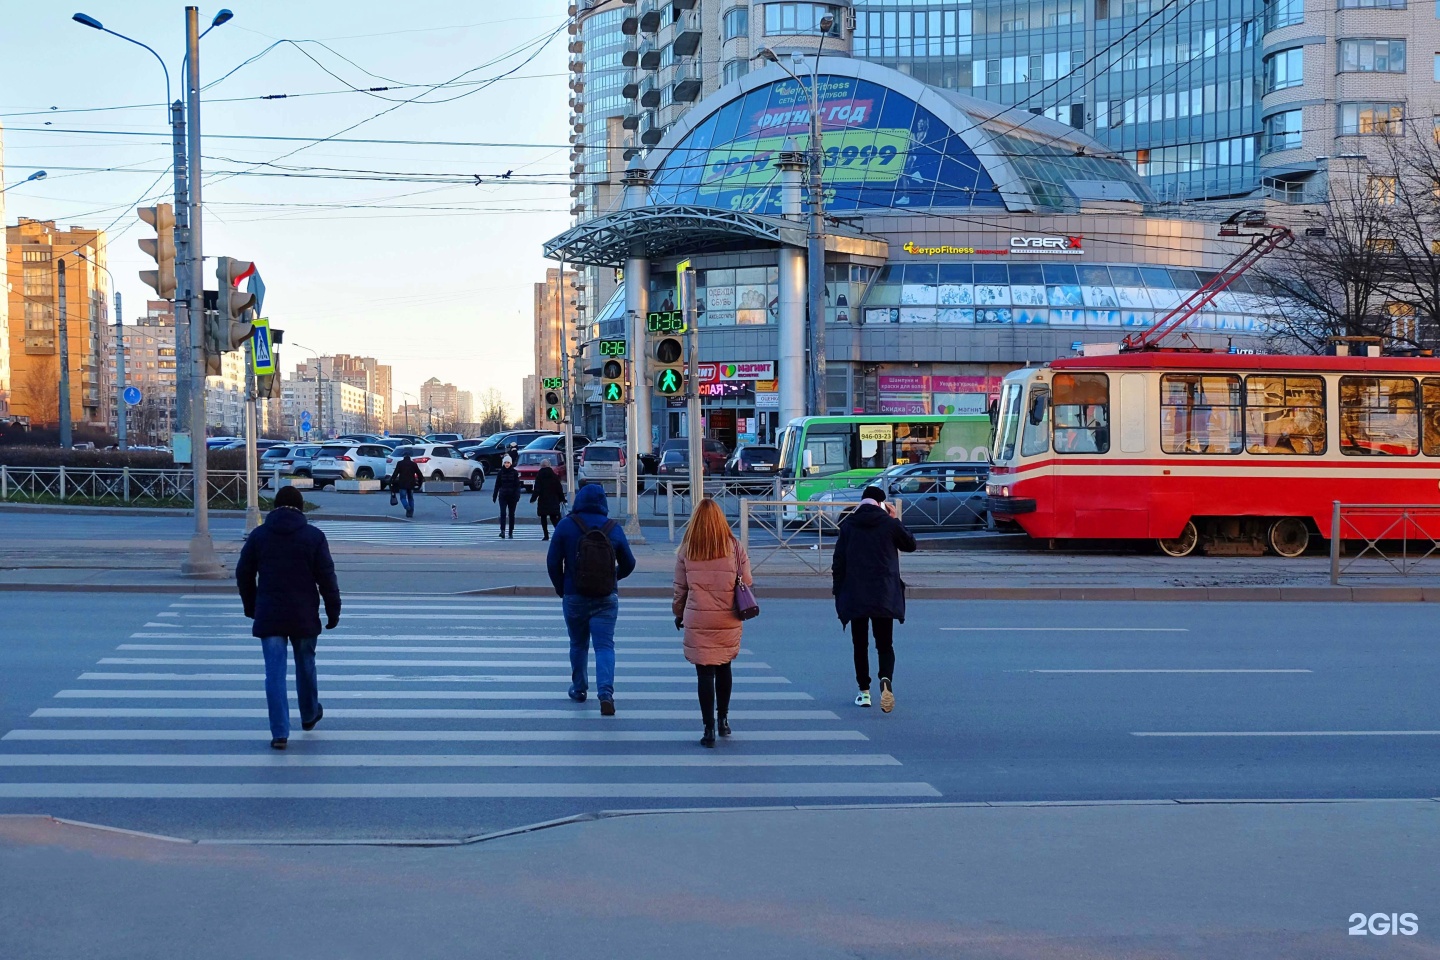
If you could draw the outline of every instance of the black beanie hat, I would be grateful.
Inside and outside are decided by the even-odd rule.
[[[293,486],[284,486],[277,491],[274,501],[276,508],[287,507],[303,510],[304,504],[303,496],[299,490]]]
[[[877,502],[885,502],[885,492],[878,486],[871,485],[863,489],[862,498],[875,500]]]

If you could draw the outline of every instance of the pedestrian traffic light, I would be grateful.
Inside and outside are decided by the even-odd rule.
[[[563,393],[564,379],[559,377],[542,378],[543,397],[545,408],[545,419],[558,423],[562,422],[564,417],[563,402]]]
[[[255,264],[226,257],[219,257],[216,272],[219,283],[218,309],[212,313],[207,311],[205,322],[205,363],[207,376],[218,376],[222,372],[220,354],[240,349],[253,332],[251,309],[255,302],[254,294],[237,288],[241,281],[255,275]]]
[[[602,367],[602,398],[605,403],[624,403],[626,399],[626,373],[624,361],[612,358],[605,361]]]
[[[156,270],[139,271],[139,275],[143,282],[152,288],[161,299],[173,301],[177,285],[176,276],[174,229],[175,221],[172,204],[159,204],[155,206],[136,208],[141,220],[155,229],[157,237],[138,240],[138,244],[142,251],[156,261]]]
[[[654,388],[660,394],[667,397],[679,395],[683,389],[683,375],[682,371],[683,347],[681,339],[677,336],[663,336],[653,342],[653,356],[656,363],[654,375]]]

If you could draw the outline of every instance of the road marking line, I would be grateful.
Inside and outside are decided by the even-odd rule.
[[[0,798],[195,799],[346,799],[519,798],[814,798],[837,797],[889,798],[898,797],[939,797],[943,794],[926,782],[815,782],[775,783],[733,782],[703,783],[209,783],[0,783]]]
[[[696,732],[687,726],[684,730],[320,730],[297,735],[305,741],[372,742],[634,742],[694,741]],[[143,729],[19,729],[8,732],[0,740],[21,741],[255,741],[261,736],[251,729],[180,730],[147,728]],[[868,741],[868,737],[856,730],[737,730],[733,737],[737,741]]]
[[[347,593],[346,597],[357,601],[374,602],[394,601],[398,598],[410,603],[467,604],[481,605],[499,603],[558,603],[561,598],[548,596],[490,595],[468,595],[408,593],[398,595],[393,593]],[[187,606],[189,601],[204,601],[211,605],[227,605],[238,606],[238,600],[231,594],[202,594],[198,595],[183,595],[170,606]],[[668,607],[671,601],[663,598],[622,596],[622,602],[629,603],[663,605]]]
[[[416,676],[402,676],[391,674],[336,674],[322,673],[318,675],[319,682],[440,683],[569,683],[569,674],[503,675],[477,674]],[[78,679],[88,681],[263,682],[264,673],[157,673],[135,672],[85,672]],[[689,676],[637,676],[627,672],[623,678],[624,684],[639,683],[694,683]],[[734,677],[732,683],[789,685],[792,681],[780,676],[743,677]]]
[[[1142,737],[1186,738],[1259,737],[1388,737],[1417,736],[1440,736],[1440,730],[1361,730],[1359,731],[1216,731],[1170,732],[1159,731],[1131,732],[1131,736]]]
[[[448,660],[332,659],[327,657],[324,662],[330,666],[375,666],[421,668],[441,666],[450,667],[482,667],[499,668],[544,667],[569,668],[569,660]],[[215,665],[254,666],[258,658],[174,658],[106,657],[99,660],[102,665]],[[667,661],[633,660],[623,657],[619,659],[624,669],[688,669],[691,665],[684,661],[677,663]],[[732,665],[737,669],[769,669],[769,665],[761,662],[737,662]]]
[[[595,723],[599,721],[598,707],[587,706],[570,709],[521,708],[513,709],[423,709],[333,708],[327,715],[335,718],[358,719],[489,719],[562,720]],[[208,718],[256,719],[268,717],[268,710],[260,708],[179,708],[45,707],[32,711],[31,718],[109,717],[114,718]],[[839,716],[831,711],[820,709],[762,709],[731,711],[730,718],[774,721],[840,720]],[[623,707],[621,716],[626,719],[663,720],[694,720],[696,710],[632,709]],[[299,719],[298,711],[292,711],[292,719]],[[616,700],[623,705],[624,697]]]
[[[18,768],[33,767],[134,768],[147,767],[189,768],[352,767],[403,768],[526,767],[565,768],[609,767],[774,767],[901,766],[900,762],[888,754],[730,754],[707,751],[703,753],[663,754],[411,754],[399,753],[365,754],[250,753],[246,754],[22,754],[0,755],[0,767]]]
[[[962,626],[958,627],[941,627],[940,630],[954,632],[1156,632],[1169,633],[1190,632],[1188,628],[1115,627],[1056,626],[1048,627],[1012,626],[979,627],[975,626]]]
[[[1009,670],[1005,672],[1023,672],[1037,674],[1309,674],[1314,672],[1309,669],[1230,669],[1049,669]]]
[[[328,690],[325,697],[334,700],[556,700],[556,690],[390,690]],[[262,688],[243,690],[105,690],[69,689],[58,691],[54,699],[263,699],[265,694]],[[808,693],[796,691],[768,691],[748,692],[741,691],[733,693],[733,700],[811,701],[815,698]],[[695,692],[628,691],[622,695],[625,699],[634,701],[659,700],[695,700]],[[289,690],[290,699],[295,699],[297,691]]]

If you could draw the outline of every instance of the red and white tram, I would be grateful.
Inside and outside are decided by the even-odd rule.
[[[1012,519],[1034,538],[1155,539],[1167,554],[1184,557],[1198,547],[1210,553],[1254,553],[1266,547],[1286,557],[1304,553],[1312,535],[1330,537],[1334,502],[1374,504],[1440,504],[1440,358],[1239,355],[1185,351],[1147,350],[1114,355],[1071,358],[1011,373],[1002,386],[988,491],[991,510],[1000,519]]]

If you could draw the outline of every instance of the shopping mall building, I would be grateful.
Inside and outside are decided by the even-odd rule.
[[[741,76],[686,112],[652,151],[631,161],[621,202],[549,241],[546,255],[563,263],[623,270],[623,281],[589,325],[592,336],[629,338],[633,357],[647,313],[674,309],[677,264],[688,259],[695,269],[706,434],[726,442],[771,440],[780,424],[808,412],[805,150],[809,125],[809,73],[818,70],[825,190],[825,413],[982,412],[1006,371],[1075,353],[1083,343],[1112,343],[1155,322],[1243,249],[1244,240],[1218,238],[1216,224],[1150,215],[1155,199],[1130,164],[1084,133],[1051,119],[936,87],[870,61],[828,56],[796,63],[799,84],[777,63]],[[1251,347],[1262,330],[1266,304],[1242,278],[1181,330],[1194,346]],[[652,441],[683,433],[683,403],[650,395],[637,384],[642,438],[648,425]],[[612,406],[590,430],[623,435],[623,410]]]

